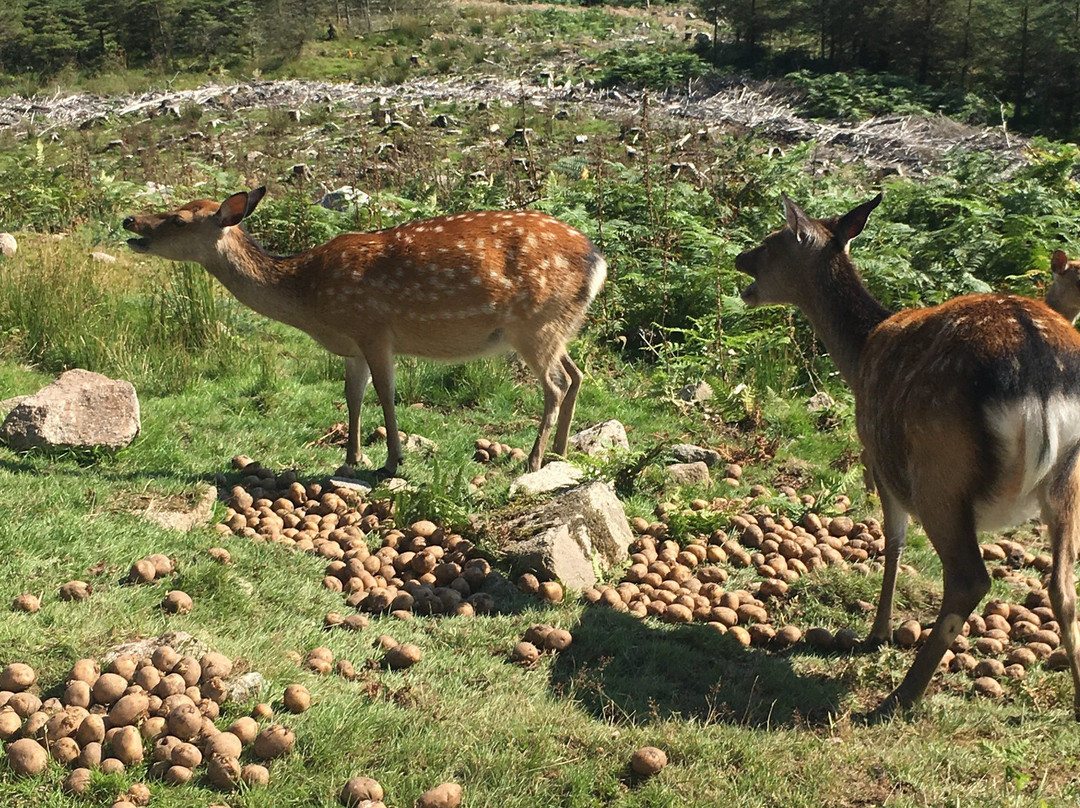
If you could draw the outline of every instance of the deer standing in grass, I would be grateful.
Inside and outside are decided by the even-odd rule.
[[[1072,322],[1080,315],[1080,261],[1070,261],[1064,251],[1057,250],[1052,254],[1051,263],[1051,268],[1054,274],[1054,279],[1051,285],[1047,290],[1045,298],[1047,304]]]
[[[552,428],[557,426],[552,449],[564,455],[582,374],[567,352],[567,345],[584,321],[588,307],[605,281],[606,262],[586,235],[545,214],[534,211],[462,213],[407,224],[371,233],[347,233],[301,254],[279,257],[268,254],[239,227],[265,195],[265,187],[232,195],[220,203],[199,199],[170,212],[127,217],[122,226],[138,236],[127,241],[136,252],[201,264],[242,302],[259,313],[303,330],[330,351],[344,358],[348,423],[347,464],[358,462],[361,403],[368,383],[373,381],[383,412],[389,448],[383,473],[392,476],[403,457],[394,408],[394,356],[401,354],[454,362],[515,349],[541,382],[545,408],[527,466],[532,472],[540,468]]]
[[[875,719],[911,706],[922,696],[945,653],[991,585],[975,531],[1012,525],[1037,515],[1048,525],[1053,557],[1050,594],[1074,682],[1074,716],[1080,720],[1080,669],[1074,567],[1080,535],[1080,334],[1042,302],[1011,295],[969,295],[928,308],[890,313],[866,290],[849,255],[849,242],[862,231],[881,195],[838,218],[812,219],[785,196],[786,226],[737,258],[734,266],[754,279],[741,295],[748,305],[792,304],[802,309],[855,394],[857,430],[882,503],[886,544],[882,591],[868,643],[889,642],[897,572],[910,514],[918,518],[942,562],[944,586],[940,611],[932,632],[900,684],[875,711]]]

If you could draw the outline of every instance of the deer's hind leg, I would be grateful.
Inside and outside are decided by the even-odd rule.
[[[1080,542],[1080,451],[1075,449],[1044,495],[1042,515],[1049,529],[1053,559],[1050,587],[1050,598],[1055,617],[1060,627],[1062,644],[1067,654],[1074,685],[1073,718],[1080,720],[1080,632],[1078,628],[1074,567]]]

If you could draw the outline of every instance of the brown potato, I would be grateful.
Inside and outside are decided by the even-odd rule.
[[[0,689],[17,693],[24,691],[34,684],[36,680],[36,673],[32,667],[23,663],[11,662],[0,673]]]
[[[285,688],[283,699],[284,705],[291,713],[301,713],[305,711],[309,708],[311,702],[311,698],[307,688],[300,684],[293,684]]]
[[[128,580],[133,583],[140,584],[151,583],[157,574],[155,566],[148,558],[142,558],[133,563],[129,571]]]
[[[90,714],[83,719],[75,733],[75,739],[80,745],[85,747],[88,744],[94,742],[100,743],[104,741],[106,730],[104,720],[102,716],[94,714]]]
[[[92,688],[92,695],[95,702],[106,706],[114,704],[123,696],[129,683],[121,675],[111,672],[100,675]]]
[[[240,718],[235,721],[228,727],[227,731],[237,737],[244,746],[253,742],[259,731],[258,723],[254,718],[245,716]]]
[[[233,665],[231,660],[226,655],[211,651],[203,655],[199,661],[201,669],[202,680],[205,681],[216,677],[224,679],[230,675]]]
[[[539,651],[533,643],[522,641],[516,644],[512,652],[512,659],[517,663],[523,665],[531,665],[539,659]]]
[[[65,791],[69,793],[83,794],[89,790],[91,783],[91,773],[89,768],[76,768],[71,771],[64,780],[61,787]]]
[[[427,791],[416,800],[414,808],[458,808],[462,799],[462,788],[458,783],[448,782],[440,785]]]
[[[268,784],[270,779],[269,770],[264,766],[257,764],[246,764],[240,771],[239,778],[246,786],[263,786]]]
[[[15,598],[12,605],[13,610],[28,613],[33,613],[40,610],[40,601],[36,596],[31,593],[22,593]]]
[[[239,758],[242,752],[243,744],[240,738],[231,732],[221,732],[206,740],[204,746],[204,750],[207,757],[218,756]]]
[[[573,639],[571,633],[563,629],[553,629],[546,637],[544,643],[545,649],[560,652],[566,650],[571,644]]]
[[[91,658],[84,658],[76,661],[73,665],[68,677],[68,681],[82,681],[92,686],[96,681],[100,674],[100,668],[97,661]]]
[[[92,587],[85,582],[76,580],[63,584],[59,591],[59,596],[62,601],[81,601],[88,598],[92,591]]]
[[[135,765],[141,762],[144,756],[143,739],[138,729],[133,726],[123,726],[112,737],[109,744],[115,758],[122,762],[126,766]]]
[[[140,692],[122,696],[113,706],[108,715],[111,726],[123,726],[135,724],[147,716],[149,708],[149,699],[146,693]]]
[[[346,806],[354,807],[366,802],[381,801],[384,796],[383,788],[375,779],[359,776],[347,781],[340,795],[340,802]]]
[[[422,658],[422,650],[417,646],[410,643],[405,643],[395,646],[387,651],[384,659],[387,665],[393,669],[401,669],[409,667],[419,662]]]
[[[174,765],[178,765],[193,770],[199,766],[203,760],[203,755],[196,745],[189,743],[181,742],[172,746],[169,756],[169,761]]]
[[[179,590],[171,590],[163,600],[161,605],[163,610],[168,613],[175,614],[187,614],[193,609],[193,600],[189,595]]]
[[[183,741],[191,740],[199,733],[202,727],[202,716],[195,704],[181,703],[169,712],[167,719],[167,727],[169,732]]]
[[[191,780],[193,776],[193,772],[190,768],[178,765],[171,765],[165,772],[163,776],[164,781],[172,785],[181,785],[185,784]]]
[[[206,768],[208,777],[213,784],[223,789],[232,789],[240,777],[241,766],[237,758],[227,757],[211,757],[207,762]]]
[[[0,709],[0,740],[7,740],[18,732],[22,728],[23,720],[12,708],[6,706]]]
[[[278,723],[264,728],[256,737],[253,744],[254,754],[261,760],[273,759],[287,753],[292,749],[295,742],[295,733],[290,729]]]
[[[162,645],[153,651],[151,658],[152,663],[158,670],[164,674],[171,672],[176,663],[180,660],[180,655],[170,645]]]
[[[663,769],[668,763],[667,755],[664,751],[655,747],[646,746],[637,750],[631,758],[631,767],[634,772],[643,777],[653,776]]]

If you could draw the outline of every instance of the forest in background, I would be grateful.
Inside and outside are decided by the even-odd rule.
[[[878,78],[878,88],[897,96],[913,88],[939,90],[938,107],[949,115],[985,125],[1006,121],[1012,129],[1072,140],[1080,124],[1080,0],[697,0],[699,11],[715,25],[713,43],[699,49],[700,57],[722,68],[771,78],[793,74],[800,88],[824,75],[843,82],[862,72]],[[392,26],[395,18],[433,16],[441,7],[440,0],[240,0],[226,4],[197,0],[10,0],[0,6],[0,72],[8,78],[29,74],[46,77],[73,70],[84,74],[137,68],[160,72],[211,71],[241,67],[271,67],[296,56],[306,41],[328,37],[331,23],[341,32],[370,33],[373,18]],[[823,116],[843,117],[855,111],[826,104],[817,111]],[[622,5],[647,4],[650,0],[626,0]]]

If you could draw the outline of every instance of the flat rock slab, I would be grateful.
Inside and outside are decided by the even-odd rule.
[[[708,467],[704,461],[695,461],[696,462],[670,464],[666,468],[666,472],[675,483],[681,485],[690,485],[710,482],[711,478]]]
[[[147,519],[163,528],[186,532],[197,526],[209,523],[212,513],[213,506],[217,498],[217,489],[213,486],[203,483],[194,494],[194,502],[188,507],[175,507],[175,502],[167,500],[150,499],[142,515]]]
[[[502,546],[515,567],[532,571],[544,580],[557,579],[570,589],[584,589],[596,584],[599,572],[623,561],[628,557],[627,549],[634,539],[623,506],[610,485],[599,481],[591,481],[575,487],[530,511],[512,519],[498,530],[509,538]]]
[[[139,403],[134,387],[128,381],[116,380],[85,370],[77,369],[65,372],[54,382],[33,395],[28,396],[13,407],[0,427],[0,436],[12,450],[21,451],[43,447],[118,449],[130,445],[141,429]]]
[[[524,474],[518,477],[511,485],[509,493],[510,497],[523,496],[533,496],[574,486],[580,481],[583,472],[572,464],[561,461],[554,461],[543,467],[538,471]]]
[[[570,444],[575,450],[590,456],[597,456],[605,454],[613,449],[620,450],[629,450],[629,443],[624,425],[616,419],[611,419],[586,428],[570,437]]]
[[[690,463],[703,462],[707,467],[711,468],[717,465],[721,461],[721,456],[717,451],[696,445],[683,443],[672,446],[671,451],[675,459],[680,463]]]

